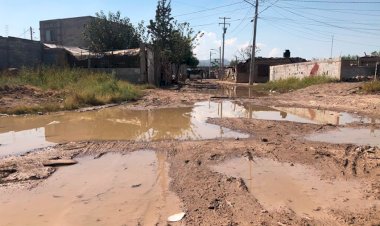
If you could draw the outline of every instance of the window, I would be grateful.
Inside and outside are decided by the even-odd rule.
[[[45,35],[45,41],[47,42],[51,42],[56,41],[55,33],[54,30],[46,30]]]

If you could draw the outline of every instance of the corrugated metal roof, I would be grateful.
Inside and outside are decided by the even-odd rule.
[[[104,55],[108,55],[127,56],[138,56],[140,53],[140,48],[132,49],[118,50],[105,52],[104,54],[100,54],[92,52],[88,50],[77,47],[72,47],[59,45],[53,44],[48,44],[44,43],[44,46],[48,48],[55,49],[63,49],[67,51],[72,55],[77,58],[81,58],[91,56],[100,57]]]

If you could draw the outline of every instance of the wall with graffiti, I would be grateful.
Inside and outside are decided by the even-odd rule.
[[[340,79],[341,71],[341,59],[330,59],[328,60],[312,61],[308,62],[276,66],[270,67],[270,80],[287,79],[285,78],[295,77],[299,78],[315,76],[323,75],[338,79]]]

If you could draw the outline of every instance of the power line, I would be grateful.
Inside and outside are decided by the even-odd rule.
[[[345,30],[358,31],[360,31],[364,33],[376,35],[376,34],[369,32],[366,31],[368,30],[379,30],[377,29],[356,28],[352,28],[336,25],[323,21],[318,20],[310,17],[308,17],[299,13],[297,13],[293,11],[276,6],[274,7],[281,9],[290,13],[313,21],[328,26]]]
[[[244,2],[242,1],[240,1],[235,3],[219,6],[211,8],[209,8],[197,11],[186,13],[182,14],[174,15],[174,17],[179,17],[188,15],[192,15],[193,14],[205,12],[214,10],[227,7],[240,4]]]
[[[311,3],[321,3],[338,4],[380,4],[380,1],[339,1],[321,0],[281,0],[284,2],[294,2]]]
[[[219,25],[223,25],[223,34],[222,51],[222,60],[221,64],[222,66],[222,70],[224,70],[224,62],[225,46],[225,35],[227,31],[227,29],[226,25],[230,26],[230,23],[226,23],[226,20],[232,19],[228,17],[220,17],[218,18],[223,20],[223,23],[219,23]]]

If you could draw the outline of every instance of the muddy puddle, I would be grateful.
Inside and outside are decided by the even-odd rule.
[[[206,123],[208,118],[236,118],[241,117],[253,119],[286,121],[305,123],[342,125],[354,122],[379,122],[377,121],[350,114],[312,109],[296,108],[273,108],[245,103],[236,103],[229,101],[206,101],[196,103],[193,107],[166,108],[147,110],[131,110],[121,106],[88,112],[70,112],[39,116],[0,117],[0,157],[9,155],[21,154],[30,150],[59,143],[78,141],[130,140],[143,141],[151,141],[171,139],[186,140],[196,140],[230,138],[247,138],[248,135],[212,124]]]
[[[259,92],[253,87],[251,87],[243,85],[220,85],[218,88],[214,89],[208,89],[200,90],[200,92],[206,93],[218,97],[239,98],[253,98],[261,96],[266,96],[267,94],[263,92]]]
[[[341,180],[337,179],[331,180],[321,180],[316,170],[300,165],[296,164],[292,166],[288,163],[282,163],[263,158],[257,158],[253,161],[249,161],[244,158],[236,158],[212,167],[213,170],[231,176],[244,179],[249,191],[260,203],[266,209],[272,211],[284,208],[292,209],[295,213],[303,217],[307,217],[317,219],[321,219],[328,222],[332,220],[328,213],[330,209],[337,209],[346,210],[354,212],[362,211],[375,205],[380,206],[379,200],[366,200],[359,181]]]
[[[351,128],[338,128],[340,129],[330,131],[323,133],[319,133],[313,134],[306,136],[306,140],[314,141],[332,143],[341,144],[345,143],[346,144],[367,145],[376,146],[380,147],[380,129],[370,129],[372,128],[367,129],[361,128],[363,129]]]
[[[121,107],[117,107],[88,112],[70,112],[39,116],[4,117],[0,118],[0,157],[12,154],[21,154],[32,149],[51,145],[55,143],[61,143],[77,141],[98,140],[125,140],[150,141],[170,139],[189,140],[228,138],[248,138],[247,134],[236,132],[226,128],[206,123],[206,120],[210,117],[220,117],[224,113],[217,110],[220,103],[212,102],[200,102],[193,107],[167,108],[148,110],[131,110]],[[235,112],[232,114],[225,112],[225,116],[240,115],[240,113]]]
[[[166,154],[162,152],[144,151],[138,151],[123,156],[116,154],[107,154],[98,159],[87,157],[78,159],[79,163],[73,166],[60,168],[52,176],[32,190],[3,191],[0,197],[0,217],[1,225],[106,225],[157,225],[155,224],[166,225],[166,221],[169,216],[183,211],[178,197],[168,189],[170,181],[168,174],[168,165],[166,161]]]

